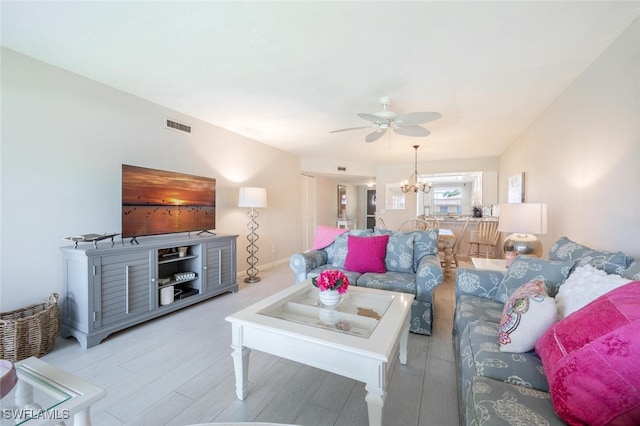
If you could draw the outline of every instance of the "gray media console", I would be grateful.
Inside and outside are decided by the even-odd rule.
[[[238,288],[236,276],[236,245],[237,235],[181,235],[140,238],[141,242],[135,245],[125,241],[112,245],[106,242],[95,246],[91,244],[63,247],[63,276],[65,292],[62,309],[63,314],[61,332],[62,337],[74,336],[84,348],[95,346],[112,333],[185,307],[226,292],[235,292]],[[173,287],[173,300],[165,298]]]

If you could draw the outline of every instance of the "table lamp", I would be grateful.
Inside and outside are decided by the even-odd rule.
[[[508,204],[500,204],[500,212],[498,230],[502,232],[511,233],[504,241],[503,249],[506,256],[515,256],[519,254],[524,254],[539,257],[542,255],[543,247],[541,242],[534,234],[547,234],[547,205],[542,203],[510,203]]]
[[[238,207],[250,207],[248,214],[249,219],[248,228],[250,232],[247,236],[249,243],[246,250],[250,254],[247,258],[247,262],[250,266],[247,270],[247,276],[243,281],[247,283],[255,283],[261,281],[257,275],[259,271],[255,266],[258,261],[256,254],[258,251],[258,246],[255,244],[259,238],[256,232],[258,225],[256,221],[259,215],[256,208],[267,208],[267,193],[265,188],[251,187],[241,187],[239,190]]]

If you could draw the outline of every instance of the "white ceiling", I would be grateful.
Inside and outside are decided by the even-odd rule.
[[[3,1],[1,5],[1,45],[22,53],[308,159],[317,158],[367,165],[413,162],[413,144],[420,144],[419,161],[498,156],[640,14],[640,2],[585,1],[441,2],[361,2],[293,1],[283,2],[75,1],[57,2]],[[369,129],[330,134],[331,130],[368,125],[355,113],[380,111],[379,97],[390,95],[394,112],[437,111],[444,117],[425,126],[433,133],[429,137],[415,138],[393,134],[374,143],[363,142]]]

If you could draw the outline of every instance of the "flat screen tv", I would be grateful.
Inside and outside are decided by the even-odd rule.
[[[215,229],[216,203],[216,179],[122,164],[122,237],[133,237],[208,230]]]

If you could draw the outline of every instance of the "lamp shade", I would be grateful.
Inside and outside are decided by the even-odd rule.
[[[547,234],[547,205],[542,203],[510,203],[508,204],[500,204],[500,213],[498,230],[502,232],[525,234]]]
[[[239,190],[238,207],[261,208],[267,208],[267,193],[265,188],[253,187],[241,187]]]

